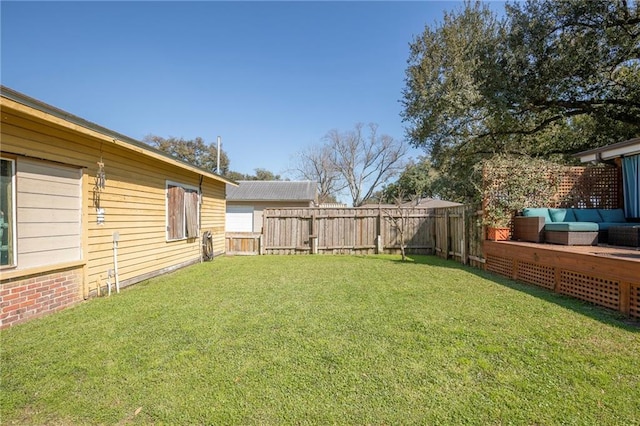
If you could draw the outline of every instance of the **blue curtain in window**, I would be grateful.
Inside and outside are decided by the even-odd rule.
[[[629,218],[640,218],[640,155],[633,155],[635,156],[625,157],[622,162],[623,166],[623,182],[624,194],[625,216]]]

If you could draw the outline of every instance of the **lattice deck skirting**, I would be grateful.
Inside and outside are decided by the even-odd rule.
[[[580,270],[580,263],[561,262],[556,264],[547,253],[536,251],[532,258],[529,246],[522,247],[520,251],[513,245],[509,245],[509,250],[504,250],[500,253],[486,253],[486,270],[530,284],[538,286],[604,307],[623,312],[633,318],[640,319],[640,283],[634,278],[611,277],[603,270],[588,271],[588,269]],[[602,259],[593,257],[584,257],[585,264],[596,261],[602,261]],[[630,262],[629,269],[634,270],[638,267]]]
[[[568,295],[602,306],[617,310],[619,307],[619,282],[575,272],[563,270],[560,274],[559,292]]]
[[[494,256],[487,256],[486,261],[486,268],[487,270],[507,277],[512,278],[513,274],[513,260]]]
[[[640,318],[640,285],[632,285],[630,289],[629,308],[629,314],[631,317]]]
[[[552,267],[525,262],[518,262],[517,278],[525,282],[553,290],[555,289],[555,269]]]

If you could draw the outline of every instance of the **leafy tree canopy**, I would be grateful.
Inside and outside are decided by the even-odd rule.
[[[416,147],[424,147],[440,176],[446,179],[454,199],[472,198],[478,194],[468,173],[481,159],[499,153],[538,157],[569,161],[573,153],[640,135],[640,18],[637,3],[624,0],[531,0],[507,5],[504,19],[499,20],[487,6],[478,2],[466,4],[461,11],[445,14],[442,24],[428,28],[412,42],[402,103],[409,141]]]
[[[437,174],[431,165],[428,159],[422,158],[417,162],[410,162],[400,175],[397,181],[386,186],[382,189],[381,201],[384,203],[393,203],[400,199],[403,201],[408,201],[413,198],[424,198],[437,196],[436,193],[435,183],[437,178]]]
[[[172,137],[166,138],[154,135],[148,135],[142,140],[146,143],[178,159],[211,172],[215,173],[217,168],[217,147],[213,144],[207,144],[202,138],[198,137],[192,140],[188,140],[181,138]],[[221,149],[220,156],[220,175],[226,175],[229,171],[229,166],[230,162],[226,153]]]
[[[245,174],[235,171],[231,171],[225,176],[231,179],[236,181],[243,180],[271,181],[278,181],[283,180],[281,176],[270,171],[262,168],[254,169],[255,174]]]
[[[166,138],[154,135],[148,135],[142,140],[146,143],[178,159],[193,165],[215,173],[217,164],[217,147],[213,144],[207,144],[202,138],[198,137],[192,140],[188,140],[181,138],[172,137]],[[221,148],[220,155],[220,175],[224,176],[232,180],[282,180],[281,176],[274,173],[266,169],[260,168],[254,169],[255,174],[245,174],[230,170],[230,161],[226,153]]]

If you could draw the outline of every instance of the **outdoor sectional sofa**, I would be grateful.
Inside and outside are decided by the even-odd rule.
[[[590,209],[536,208],[524,208],[520,215],[514,217],[513,228],[513,240],[537,242],[544,242],[567,245],[595,245],[599,242],[606,243],[608,239],[608,230],[613,226],[633,226],[639,224],[627,222],[622,209]]]

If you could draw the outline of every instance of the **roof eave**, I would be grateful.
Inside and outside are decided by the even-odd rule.
[[[283,198],[277,199],[244,199],[228,198],[225,200],[233,202],[312,202],[315,200],[311,199],[281,199]]]
[[[41,112],[96,133],[102,136],[102,138],[122,147],[135,151],[156,159],[194,172],[216,180],[236,186],[239,186],[236,182],[219,175],[192,165],[169,155],[142,142],[94,123],[33,98],[23,94],[5,86],[0,86],[0,93],[1,97],[27,107]]]
[[[634,138],[614,144],[609,145],[585,151],[575,154],[583,163],[592,162],[598,162],[605,161],[620,157],[640,154],[640,138]]]

